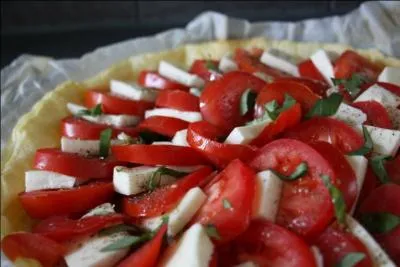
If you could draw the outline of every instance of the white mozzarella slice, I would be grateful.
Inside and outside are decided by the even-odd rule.
[[[221,72],[225,73],[238,70],[238,66],[234,60],[228,55],[224,55],[221,59],[218,67]]]
[[[276,216],[278,209],[279,203],[281,196],[282,187],[283,183],[276,175],[269,170],[268,170],[257,173],[256,180],[256,192],[255,199],[258,201],[254,201],[253,213],[253,217],[256,218],[261,217],[273,222],[275,222]]]
[[[189,87],[203,87],[205,83],[203,79],[202,79],[198,76],[194,74],[189,73],[165,61],[161,61],[158,70],[159,74],[169,79],[182,84]]]
[[[348,162],[351,166],[356,176],[357,186],[357,196],[355,201],[351,210],[351,214],[353,214],[358,200],[358,198],[362,188],[367,170],[368,162],[367,158],[363,156],[346,156],[346,158]]]
[[[332,78],[334,78],[334,71],[332,61],[335,55],[322,49],[319,49],[318,51],[313,54],[310,58],[313,63],[318,70],[322,75],[329,85],[333,86],[334,85],[331,79]]]
[[[379,76],[378,79],[379,82],[385,82],[395,84],[399,86],[400,86],[400,68],[398,67],[385,67],[384,69]]]
[[[189,146],[188,142],[187,141],[187,129],[182,129],[184,130],[177,131],[172,139],[172,143],[179,146]]]
[[[80,218],[84,218],[92,216],[106,215],[115,213],[114,205],[113,205],[110,203],[105,203],[98,206],[91,210],[83,216]]]
[[[387,267],[394,267],[396,266],[386,253],[375,240],[362,225],[353,218],[351,216],[347,215],[346,219],[347,225],[351,233],[357,237],[366,247],[368,251],[369,255],[370,255],[374,262],[374,266]]]
[[[195,96],[200,97],[202,92],[202,90],[198,88],[193,87],[189,89],[189,93]]]
[[[76,183],[76,179],[77,178],[50,171],[33,170],[25,172],[25,192],[30,192],[38,190],[57,189],[66,189],[73,188]]]
[[[271,121],[272,120],[266,120],[264,121],[259,123],[253,124],[237,127],[234,128],[228,136],[225,141],[226,144],[244,144],[242,145],[248,144],[260,134],[263,130]]]
[[[354,102],[369,101],[376,101],[382,104],[383,106],[388,107],[396,107],[400,105],[400,97],[396,95],[382,87],[376,84],[374,84],[366,90],[354,100]]]
[[[386,107],[386,109],[393,125],[393,129],[400,130],[400,109],[399,109],[395,107]]]
[[[160,167],[150,167],[142,166],[133,168],[129,168],[120,166],[115,166],[113,174],[113,180],[114,190],[119,193],[125,195],[133,195],[141,193],[147,191],[150,180],[152,176]],[[165,185],[170,184],[176,181],[174,177],[167,175],[161,175],[159,182],[160,185]]]
[[[147,110],[145,113],[145,118],[148,118],[154,116],[161,116],[174,118],[183,120],[189,122],[195,122],[200,121],[202,120],[202,116],[200,112],[184,111],[180,111],[175,109],[165,108],[155,108],[157,109]]]
[[[247,262],[244,262],[240,264],[233,266],[236,267],[257,267],[260,265],[254,264],[256,263],[249,261],[245,261]]]
[[[185,195],[177,206],[172,211],[168,213],[168,235],[173,237],[179,233],[192,218],[205,201],[207,197],[203,191],[198,187],[196,187],[189,190]],[[147,219],[142,222],[143,227],[150,230],[154,230],[158,228],[163,222],[163,216],[157,216],[159,217],[151,218]]]
[[[143,101],[154,102],[157,96],[157,92],[156,90],[143,88],[138,85],[134,83],[130,83],[116,80],[111,80],[110,83],[110,92],[115,95],[127,98],[132,100],[139,101]]]
[[[358,126],[363,124],[367,119],[367,115],[359,109],[353,107],[347,104],[343,103],[341,103],[335,115],[331,116],[339,120],[341,120],[352,126]]]
[[[161,266],[166,267],[176,267],[180,266],[195,267],[208,267],[214,250],[214,246],[202,225],[197,223],[192,226],[186,231],[178,242],[177,246],[171,255],[161,261]]]
[[[400,144],[400,131],[396,130],[386,129],[367,125],[365,126],[369,133],[371,137],[373,144],[373,151],[378,154],[395,156],[399,148]],[[362,133],[361,127],[358,127],[359,132]]]
[[[63,152],[72,153],[76,153],[84,156],[97,155],[99,154],[100,148],[100,141],[98,140],[91,140],[71,139],[66,137],[62,137],[61,140],[61,149]],[[111,145],[121,144],[125,143],[124,141],[116,139],[111,140]]]
[[[268,83],[273,82],[274,80],[274,78],[273,77],[266,74],[267,73],[259,72],[253,72],[255,73],[251,73],[258,78],[259,78]]]
[[[124,143],[133,143],[135,140],[136,139],[132,137],[123,132],[122,132],[118,134],[117,139],[123,142]]]
[[[264,51],[260,59],[261,62],[266,65],[279,70],[285,72],[294,76],[299,77],[299,73],[296,60],[293,57],[286,53],[282,51],[275,49],[269,49],[268,51]]]
[[[315,246],[311,246],[311,248],[310,248],[312,253],[313,253],[315,259],[316,265],[316,267],[324,267],[323,261],[323,257],[319,249]]]
[[[167,141],[156,141],[152,142],[152,145],[175,145],[174,143]]]
[[[127,236],[123,231],[122,233],[117,233],[107,236],[97,236],[90,238],[82,240],[74,245],[72,250],[70,251],[64,256],[67,266],[72,267],[80,266],[91,267],[111,267],[116,265],[120,260],[126,256],[129,251],[129,248],[125,248],[117,250],[102,252],[101,250],[107,246]]]
[[[164,166],[166,167],[177,171],[190,173],[200,169],[200,168],[205,167],[201,165],[191,166],[176,166],[166,165],[168,166]]]

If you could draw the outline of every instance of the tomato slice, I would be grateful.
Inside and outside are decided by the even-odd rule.
[[[116,160],[112,157],[105,159],[84,157],[80,155],[76,154],[63,152],[59,149],[53,148],[44,148],[36,151],[33,167],[36,169],[56,172],[75,177],[78,179],[111,179],[113,175],[113,170],[115,166],[122,165],[126,165],[121,162]]]
[[[311,89],[304,84],[300,82],[294,81],[285,81],[281,80],[266,85],[261,91],[257,97],[256,101],[255,112],[255,117],[261,117],[265,111],[264,107],[266,103],[276,100],[281,106],[284,102],[285,94],[288,94],[294,98],[301,106],[304,114],[308,112],[314,105],[315,103],[320,97],[314,93]]]
[[[76,220],[71,219],[65,216],[59,216],[51,217],[42,221],[37,225],[33,228],[32,232],[40,234],[46,237],[59,242],[69,241],[74,239],[78,237],[88,236],[94,234],[103,229],[115,225],[124,223],[124,216],[121,214],[114,213],[116,214],[103,215],[86,217]]]
[[[369,166],[368,165],[367,169],[362,187],[358,198],[358,202],[357,204],[358,206],[363,202],[366,197],[368,197],[371,192],[380,185],[380,182],[378,178],[374,173],[371,167]],[[357,214],[358,212],[358,207],[357,209]]]
[[[337,229],[330,225],[318,238],[316,244],[322,253],[324,262],[324,266],[329,267],[339,266],[337,265],[348,253],[357,252],[365,254],[365,258],[356,265],[354,266],[361,267],[373,267],[373,262],[369,254],[367,249],[361,241],[350,233]]]
[[[252,156],[255,152],[255,148],[247,145],[230,144],[226,144],[216,141],[219,137],[223,136],[223,132],[219,129],[211,124],[205,121],[191,123],[188,128],[187,136],[187,140],[190,146],[202,153],[213,163],[217,166],[222,167],[226,166],[231,161],[237,158],[243,160],[245,160]]]
[[[301,118],[301,108],[299,104],[295,104],[294,106],[278,115],[276,120],[265,127],[258,137],[254,139],[251,143],[251,145],[260,146],[264,145],[271,141],[284,132],[288,129],[294,126],[300,122]]]
[[[125,197],[123,201],[123,212],[132,217],[152,217],[164,214],[175,207],[188,190],[197,186],[203,186],[212,172],[211,167],[204,167],[200,169],[178,180],[178,181],[171,185],[160,187],[151,192],[145,194],[129,197]]]
[[[166,90],[160,92],[156,100],[156,106],[160,107],[169,108],[185,111],[200,111],[199,106],[199,98],[187,92],[178,90]]]
[[[365,75],[369,80],[376,81],[378,77],[382,70],[380,66],[370,61],[364,57],[355,52],[356,51],[347,50],[342,53],[340,57],[335,61],[334,68],[335,78],[339,78],[346,79],[351,78],[352,74],[359,73]]]
[[[197,75],[206,81],[212,81],[218,79],[223,75],[218,72],[219,61],[215,60],[195,60],[192,65],[189,71],[189,72]]]
[[[152,267],[156,265],[161,249],[162,243],[163,243],[163,239],[167,231],[167,225],[163,225],[158,231],[152,240],[149,241],[117,265],[120,267],[130,267],[134,266],[147,267]]]
[[[153,71],[142,71],[139,75],[138,82],[141,86],[149,88],[153,88],[165,90],[188,90],[189,88],[184,85],[181,84],[170,80],[162,76],[157,72]]]
[[[367,120],[364,124],[382,128],[393,129],[393,125],[391,121],[390,117],[386,109],[383,105],[376,101],[364,101],[362,102],[356,102],[352,104],[354,107],[359,109],[364,112],[367,116]]]
[[[205,165],[209,162],[198,152],[194,149],[190,147],[179,146],[171,145],[142,145],[136,144],[134,145],[118,145],[112,146],[112,153],[117,159],[122,161],[146,165],[165,165],[182,166]]]
[[[1,248],[6,256],[11,260],[14,261],[19,257],[24,258],[36,259],[45,267],[50,267],[54,266],[62,259],[65,252],[65,248],[61,245],[52,240],[42,236],[42,235],[31,233],[18,232],[6,236],[2,239],[1,244]]]
[[[400,264],[400,241],[399,243],[400,237],[400,226],[397,226],[396,228],[389,232],[382,234],[375,234],[374,236],[377,241],[384,249],[388,254],[393,261],[399,266]]]
[[[397,155],[394,159],[386,162],[385,168],[390,178],[391,182],[395,183],[399,185],[400,185],[400,167],[399,169],[400,163],[400,155]]]
[[[388,212],[400,216],[400,185],[394,184],[388,183],[390,184],[384,184],[373,190],[365,199],[361,204],[359,210],[360,214],[366,213],[379,212]]]
[[[112,183],[93,183],[77,187],[72,189],[54,190],[44,190],[29,192],[23,192],[19,194],[19,199],[22,205],[22,206],[29,216],[35,219],[44,219],[51,216],[62,215],[70,215],[83,213],[99,205],[110,201],[115,194]]]
[[[308,166],[308,171],[306,175],[294,181],[284,181],[277,217],[277,223],[295,232],[309,240],[320,234],[325,228],[333,217],[333,207],[330,195],[319,175],[328,175],[335,185],[337,178],[334,170],[329,162],[316,150],[310,146],[300,141],[289,139],[278,139],[264,146],[252,160],[250,160],[249,165],[258,171],[272,169],[285,175],[290,175],[300,163],[306,162]]]
[[[143,117],[145,111],[153,107],[155,103],[144,101],[136,101],[112,95],[107,92],[94,90],[90,90],[85,92],[85,103],[86,107],[91,108],[101,103],[103,112],[109,114],[125,114],[134,115],[138,116]]]
[[[175,118],[170,117],[158,116],[152,116],[142,121],[137,127],[139,131],[148,131],[156,133],[172,138],[175,134],[176,132],[187,128],[189,124],[189,123],[183,120]]]
[[[329,87],[327,83],[323,81],[315,79],[308,78],[290,77],[282,77],[284,78],[279,78],[275,80],[278,81],[290,81],[297,82],[303,84],[316,94],[322,97],[326,97],[326,91]]]
[[[295,234],[284,228],[264,219],[257,219],[252,221],[246,231],[239,236],[229,245],[224,254],[219,254],[221,266],[233,266],[243,262],[250,261],[261,267],[316,267],[314,257],[307,244]]]
[[[211,224],[215,226],[221,238],[213,241],[219,243],[225,243],[232,240],[247,229],[250,219],[252,207],[253,197],[255,193],[255,172],[246,165],[238,159],[234,160],[206,186],[204,190],[208,198],[192,221],[207,225]],[[231,204],[232,208],[225,208],[223,202],[227,201]]]
[[[98,124],[87,121],[83,119],[71,116],[69,116],[61,120],[61,132],[62,136],[74,139],[91,140],[95,140],[100,138],[100,133],[104,130],[110,128],[112,129],[112,137],[115,138],[119,134],[123,132],[132,137],[136,137],[138,135],[138,131],[136,127],[121,127],[117,128],[102,124]]]
[[[362,136],[356,131],[344,122],[332,118],[326,117],[314,117],[295,126],[286,132],[284,136],[288,138],[298,139],[304,142],[324,141],[332,144],[342,152],[346,154],[350,152],[354,151],[358,149],[364,144],[364,140]]]
[[[302,77],[309,78],[320,81],[326,83],[325,79],[313,63],[311,59],[308,59],[303,61],[298,64],[298,69],[301,76]]]
[[[200,109],[203,116],[203,119],[219,127],[225,131],[228,132],[236,126],[241,125],[245,122],[245,117],[240,115],[240,102],[243,92],[249,88],[258,93],[263,87],[265,83],[264,81],[250,74],[243,72],[234,71],[223,75],[221,79],[212,82],[207,85],[206,86],[200,97]]]

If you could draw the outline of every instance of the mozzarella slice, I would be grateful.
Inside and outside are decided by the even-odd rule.
[[[368,101],[376,101],[382,104],[383,106],[388,107],[392,107],[397,108],[400,104],[400,97],[396,95],[382,87],[376,84],[374,84],[366,90],[358,97],[353,101],[355,102]]]
[[[363,156],[346,156],[346,158],[348,162],[351,166],[356,176],[357,186],[357,196],[355,201],[351,210],[351,214],[353,214],[363,185],[367,169],[368,163],[368,159]]]
[[[143,101],[154,102],[157,96],[157,91],[155,90],[143,88],[138,85],[134,83],[130,83],[116,80],[111,80],[110,83],[110,89],[111,93],[120,96],[133,100],[138,101]]]
[[[150,167],[142,166],[133,168],[129,168],[120,166],[115,166],[113,174],[113,180],[114,190],[119,193],[127,196],[132,195],[138,194],[144,192],[148,190],[148,185],[152,176],[160,167]],[[170,184],[176,181],[174,177],[167,175],[161,175],[159,183],[161,185],[165,185]]]
[[[369,133],[371,137],[373,144],[373,151],[378,154],[395,156],[399,148],[400,144],[400,130],[395,130],[380,128],[372,126],[367,125],[365,126]],[[358,131],[363,132],[359,126]]]
[[[264,121],[259,123],[248,125],[237,127],[234,128],[228,136],[225,141],[226,144],[248,144],[259,135],[268,124],[270,124],[271,120],[266,120]]]
[[[235,71],[238,70],[238,66],[234,60],[228,55],[224,55],[221,59],[218,67],[221,72],[226,73],[231,71]]]
[[[400,130],[400,110],[398,108],[392,107],[386,107],[386,109],[393,125],[393,128],[397,130]]]
[[[264,51],[260,59],[261,62],[266,65],[279,70],[285,72],[294,76],[299,77],[299,73],[296,60],[291,56],[288,54],[276,49],[269,49],[268,51]]]
[[[115,213],[114,207],[115,206],[110,203],[105,203],[98,206],[91,210],[83,216],[80,218],[84,218],[92,216],[106,215]]]
[[[323,261],[323,257],[319,249],[315,246],[311,246],[311,248],[310,248],[312,253],[313,253],[315,259],[316,265],[316,267],[324,267]]]
[[[76,153],[80,155],[87,156],[94,155],[98,155],[100,150],[100,141],[98,140],[91,140],[71,139],[66,137],[62,137],[61,140],[61,149],[63,152],[72,153]],[[116,140],[111,140],[111,144],[114,145],[118,144],[122,144],[126,143],[124,141],[115,139]]]
[[[268,170],[257,173],[256,180],[256,193],[255,197],[256,201],[253,202],[253,218],[261,217],[273,222],[275,222],[276,216],[278,209],[279,203],[281,196],[282,187],[283,183],[276,175],[269,170]]]
[[[394,267],[396,266],[386,253],[375,240],[362,225],[353,218],[351,216],[347,215],[346,219],[348,227],[352,234],[356,236],[366,247],[370,256],[374,262],[374,266],[387,267]]]
[[[116,265],[120,260],[126,256],[130,249],[126,248],[121,249],[112,251],[102,252],[101,250],[107,246],[114,243],[119,240],[127,236],[123,231],[122,233],[117,233],[107,236],[97,236],[90,238],[81,240],[73,245],[73,249],[64,256],[67,266],[72,267],[80,266],[91,267],[111,267]]]
[[[359,109],[353,107],[344,103],[341,103],[335,115],[331,116],[339,120],[341,120],[352,126],[358,126],[363,124],[367,119],[367,115]]]
[[[333,86],[334,85],[331,79],[332,78],[334,78],[334,73],[333,64],[331,63],[335,56],[332,52],[328,52],[322,49],[319,49],[318,51],[313,54],[310,58],[313,63],[322,75],[329,85]]]
[[[195,96],[200,97],[202,92],[202,90],[198,88],[193,87],[189,89],[189,93]]]
[[[173,142],[165,141],[156,141],[152,142],[152,145],[176,145],[172,143]]]
[[[57,189],[68,189],[73,188],[76,183],[76,179],[77,178],[50,171],[33,170],[25,172],[25,192],[30,192],[38,190]]]
[[[178,234],[192,218],[205,201],[207,197],[203,191],[198,187],[196,187],[189,190],[182,199],[178,205],[172,211],[168,213],[168,229],[167,234],[172,237]],[[158,217],[146,219],[142,222],[143,227],[150,230],[154,230],[158,228],[163,222],[163,216],[158,216]]]
[[[253,262],[249,261],[233,266],[236,267],[258,267],[258,265]]]
[[[174,118],[183,120],[189,122],[195,122],[200,121],[202,120],[202,116],[200,112],[185,111],[181,111],[173,109],[167,108],[155,108],[157,109],[147,110],[145,113],[145,118],[148,118],[154,116],[161,116]]]
[[[177,171],[190,173],[200,169],[204,167],[203,165],[187,166],[176,166],[166,165],[168,166],[164,166],[166,167]]]
[[[172,143],[179,146],[189,146],[188,142],[187,141],[187,129],[182,129],[184,130],[177,131],[172,139]]]
[[[204,80],[202,79],[198,76],[194,74],[189,73],[165,61],[161,61],[158,70],[159,74],[169,79],[177,82],[189,87],[203,87],[205,84]]]
[[[399,86],[400,86],[400,68],[398,67],[385,67],[384,69],[379,76],[378,79],[379,82],[385,82],[395,84]]]
[[[187,266],[188,267],[208,267],[214,250],[214,246],[202,225],[197,223],[190,227],[184,234],[179,241],[175,250],[167,259],[162,260],[160,266],[169,267]]]

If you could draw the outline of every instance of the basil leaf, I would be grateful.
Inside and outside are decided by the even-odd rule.
[[[219,72],[218,66],[211,60],[206,60],[205,63],[206,68],[209,70],[210,70],[214,71]]]
[[[339,224],[343,225],[345,224],[346,206],[342,193],[338,188],[331,183],[330,178],[328,175],[321,175],[321,177],[330,194],[332,200],[333,206],[334,204],[335,215]]]
[[[220,240],[221,238],[215,226],[211,224],[209,224],[205,226],[205,229],[208,236],[215,239]]]
[[[245,115],[248,111],[253,109],[255,105],[255,102],[257,95],[255,92],[253,92],[250,88],[245,90],[241,97],[240,109],[241,115]]]
[[[100,157],[105,158],[108,156],[111,140],[112,133],[112,129],[110,128],[104,130],[100,133],[99,154]]]
[[[105,247],[100,250],[102,252],[112,251],[130,247],[134,245],[136,245],[151,239],[151,234],[147,233],[144,234],[140,236],[128,236],[124,237]]]
[[[139,233],[140,231],[141,230],[137,227],[133,225],[119,224],[120,225],[115,225],[105,229],[101,230],[99,233],[100,236],[105,236],[120,232],[126,232],[135,233]]]
[[[400,216],[395,215],[395,214],[384,212],[378,212],[376,213],[369,213],[361,215],[360,220],[360,221],[367,230],[372,233],[377,233],[379,234],[388,232],[400,225]]]
[[[279,115],[290,108],[295,104],[296,104],[296,100],[292,97],[289,94],[285,93],[285,98],[281,108],[279,106],[276,100],[271,101],[266,104],[265,105],[264,107],[266,112],[272,120],[276,120]]]
[[[343,98],[340,94],[336,93],[331,94],[331,95],[324,99],[319,99],[315,104],[311,110],[306,114],[305,118],[310,118],[314,116],[330,116],[334,115],[337,111],[341,103]]]
[[[287,110],[293,106],[295,103],[296,105],[296,100],[290,95],[286,93],[285,94],[285,98],[282,106],[280,110],[280,113],[282,113],[282,112]]]
[[[373,147],[373,143],[370,135],[366,127],[364,126],[362,126],[364,138],[365,141],[363,146],[359,149],[348,154],[351,155],[365,155],[372,151]]]
[[[307,173],[308,169],[308,166],[306,162],[303,162],[299,164],[291,175],[287,176],[284,175],[272,170],[271,171],[282,180],[287,181],[292,181],[297,179],[303,176]]]
[[[91,109],[88,109],[79,111],[77,115],[80,116],[98,116],[103,114],[102,110],[102,106],[101,104],[97,104],[96,106]]]
[[[167,175],[172,176],[178,178],[182,177],[187,175],[187,172],[183,172],[174,170],[166,167],[160,167],[154,172],[153,172],[149,180],[148,184],[148,188],[149,190],[153,190],[160,186],[161,179],[163,175]]]
[[[223,198],[223,207],[226,209],[233,209],[233,207],[229,200],[225,198],[224,200]]]
[[[340,260],[341,261],[334,266],[336,267],[352,267],[354,266],[365,258],[365,254],[364,253],[356,252],[351,252],[347,254]]]
[[[373,171],[377,176],[381,182],[381,183],[386,184],[384,183],[389,183],[391,179],[390,178],[385,168],[385,165],[386,161],[392,159],[392,157],[390,156],[379,155],[371,158],[370,163],[371,166]]]
[[[352,74],[351,78],[347,79],[341,79],[331,78],[332,81],[334,85],[338,86],[339,85],[343,85],[346,91],[354,98],[360,91],[360,85],[361,85],[367,81],[366,77],[360,74],[356,73]]]

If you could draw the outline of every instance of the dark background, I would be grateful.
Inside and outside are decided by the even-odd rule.
[[[174,27],[184,27],[186,23],[202,12],[208,10],[218,11],[234,17],[244,18],[253,21],[263,21],[270,20],[291,21],[335,15],[342,15],[358,7],[363,1],[230,1],[221,1],[215,2],[199,1],[81,1],[35,1],[1,1],[1,17],[2,21],[1,36],[1,68],[23,53],[51,56],[56,58],[77,57],[98,47],[135,37],[149,35]]]

